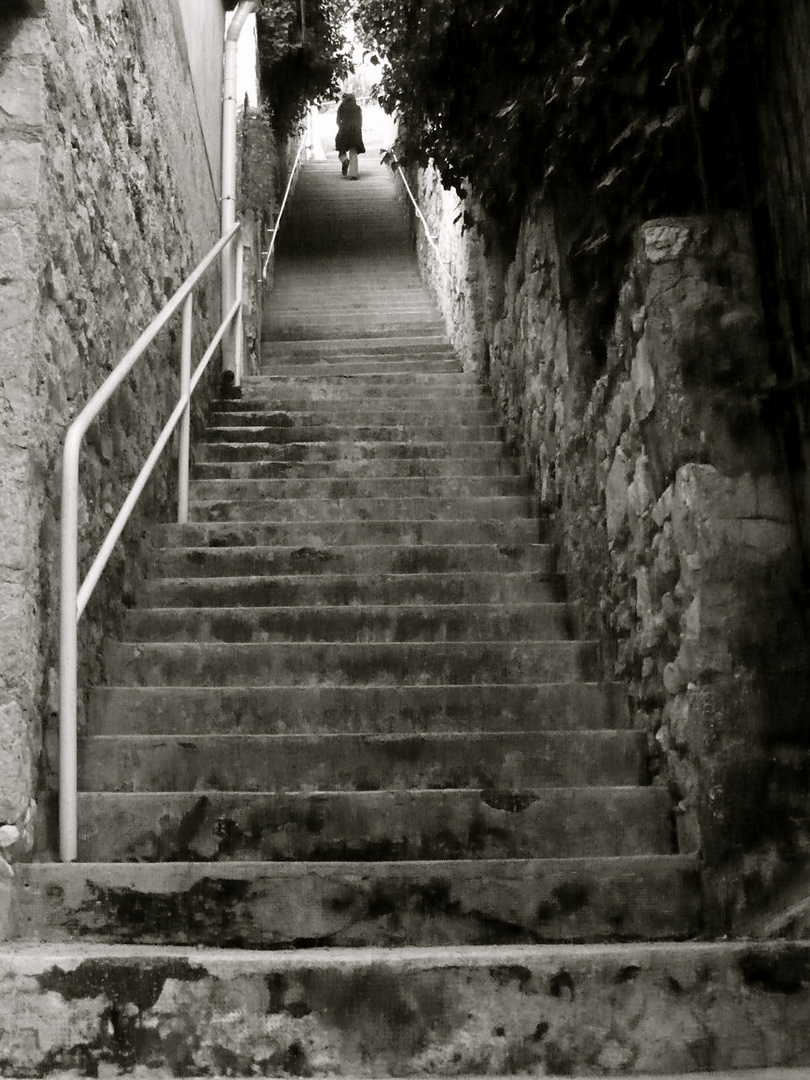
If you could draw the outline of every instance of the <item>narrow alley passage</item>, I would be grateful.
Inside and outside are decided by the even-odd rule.
[[[712,1046],[742,1030],[761,1040],[786,996],[738,991],[741,977],[729,950],[687,940],[702,932],[698,857],[675,850],[669,792],[646,782],[646,736],[629,725],[622,687],[603,682],[597,643],[579,640],[550,545],[539,541],[535,496],[504,450],[491,397],[453,356],[431,298],[420,283],[393,177],[383,170],[344,182],[334,157],[305,166],[267,305],[261,371],[245,379],[243,396],[216,402],[196,457],[189,525],[161,527],[153,570],[121,640],[110,647],[109,684],[91,691],[89,729],[80,746],[80,863],[22,867],[21,937],[42,943],[20,954],[28,976],[7,1008],[10,1024],[47,1013],[43,998],[59,1003],[64,1046],[48,1034],[48,1062],[78,1061],[70,1032],[88,1028],[83,1009],[100,1012],[81,1061],[166,1064],[174,1075],[497,1075],[560,1067],[587,1072],[602,1043],[641,1072],[660,1072],[662,1062],[693,1066],[694,1018],[720,1002]],[[22,1048],[13,1059],[18,1072],[45,1071],[43,1051]],[[111,1008],[150,1027],[122,1027],[113,1047],[107,1034]]]
[[[111,649],[111,685],[93,693],[93,732],[82,744],[79,845],[91,888],[96,864],[117,864],[120,884],[140,895],[148,868],[148,893],[127,931],[135,940],[256,945],[449,945],[689,937],[701,926],[695,857],[674,852],[668,792],[645,784],[645,737],[628,727],[620,688],[601,682],[597,643],[577,640],[550,544],[538,542],[535,498],[501,444],[492,401],[450,349],[433,302],[419,280],[405,215],[390,171],[368,160],[357,183],[342,178],[335,154],[302,169],[267,304],[261,372],[245,379],[243,397],[216,403],[204,442],[197,449],[189,525],[162,529],[160,556],[123,640]],[[166,924],[158,895],[183,891],[186,916]],[[120,906],[106,921],[95,905],[93,934],[120,934]],[[225,891],[214,909],[203,899],[213,880]],[[41,921],[83,918],[74,907]]]

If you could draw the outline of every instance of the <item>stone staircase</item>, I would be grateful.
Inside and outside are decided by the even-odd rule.
[[[372,165],[357,184],[344,182],[332,161],[305,167],[269,305],[261,372],[246,379],[242,398],[218,401],[196,459],[190,525],[163,527],[152,575],[120,641],[109,646],[109,684],[91,691],[89,730],[81,745],[79,863],[21,868],[19,940],[0,960],[0,1075],[33,1075],[73,1068],[91,1076],[137,1068],[155,1075],[305,1075],[619,1074],[810,1063],[807,1017],[810,952],[800,947],[699,943],[700,894],[697,856],[676,851],[669,793],[645,783],[645,737],[629,727],[620,688],[602,681],[597,643],[578,640],[550,547],[540,541],[532,491],[501,447],[493,404],[474,377],[461,371],[419,278],[390,174]]]

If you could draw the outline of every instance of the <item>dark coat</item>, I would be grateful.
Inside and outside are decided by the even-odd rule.
[[[343,98],[337,110],[337,117],[338,129],[335,141],[335,150],[345,153],[351,150],[361,153],[365,152],[362,134],[362,110],[353,97],[348,96]]]

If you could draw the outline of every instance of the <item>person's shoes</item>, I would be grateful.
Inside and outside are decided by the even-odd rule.
[[[349,162],[344,160],[341,167],[342,176],[346,176],[348,172]]]
[[[351,180],[355,181],[359,179],[359,177],[357,176],[351,176],[350,179]]]

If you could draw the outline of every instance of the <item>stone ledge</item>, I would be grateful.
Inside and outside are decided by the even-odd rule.
[[[810,1068],[810,1031],[806,1023],[810,998],[810,942],[764,945],[743,942],[671,944],[462,948],[347,949],[276,952],[172,948],[16,945],[0,953],[0,1012],[6,1071],[31,1074],[104,1065],[105,1076],[159,1061],[164,1075],[215,1075],[286,1074],[380,1076],[551,1074],[635,1075],[739,1069]]]

